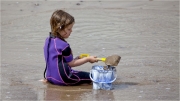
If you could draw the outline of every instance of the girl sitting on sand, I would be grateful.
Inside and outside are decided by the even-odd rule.
[[[80,71],[76,71],[71,68],[73,67],[79,66],[81,65],[88,62],[93,63],[98,61],[98,59],[94,56],[85,57],[80,59],[81,58],[77,57],[74,60],[73,57],[72,51],[70,47],[70,46],[66,40],[70,35],[72,31],[73,26],[75,22],[75,20],[73,16],[62,10],[56,10],[52,15],[50,21],[51,29],[50,36],[46,38],[44,48],[44,55],[46,63],[46,68],[44,72],[44,78],[49,82],[56,85],[76,85],[85,84],[85,83],[89,84],[93,81],[90,80],[89,74],[88,72]]]

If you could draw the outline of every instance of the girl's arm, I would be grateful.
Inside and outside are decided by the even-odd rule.
[[[90,62],[91,63],[98,62],[98,59],[94,56],[88,56],[90,57],[86,57],[79,59],[75,59],[68,63],[69,66],[74,67],[79,66],[85,63]]]

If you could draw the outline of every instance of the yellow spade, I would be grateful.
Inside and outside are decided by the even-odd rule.
[[[88,54],[80,54],[80,58],[91,56]],[[106,58],[98,58],[97,57],[98,61],[102,61],[105,62],[106,60]]]

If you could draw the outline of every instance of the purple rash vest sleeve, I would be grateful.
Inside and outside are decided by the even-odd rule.
[[[71,49],[68,43],[64,41],[55,39],[54,42],[55,42],[55,46],[57,50],[59,53],[60,56],[62,52],[62,55],[66,61],[67,62],[71,62],[73,59],[73,57]]]

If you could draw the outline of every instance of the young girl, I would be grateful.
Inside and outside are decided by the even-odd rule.
[[[65,39],[67,39],[70,35],[72,31],[73,26],[75,22],[74,17],[62,10],[56,10],[52,15],[50,21],[51,29],[50,36],[45,40],[44,51],[44,55],[46,63],[46,68],[44,72],[44,78],[49,82],[56,85],[78,85],[86,83],[90,84],[91,82],[88,72],[78,71],[73,70],[72,67],[80,66],[81,65],[88,62],[93,63],[98,61],[98,59],[94,56],[85,57],[80,59],[81,58],[77,57],[74,60],[73,57],[72,51],[70,47],[70,46]]]

